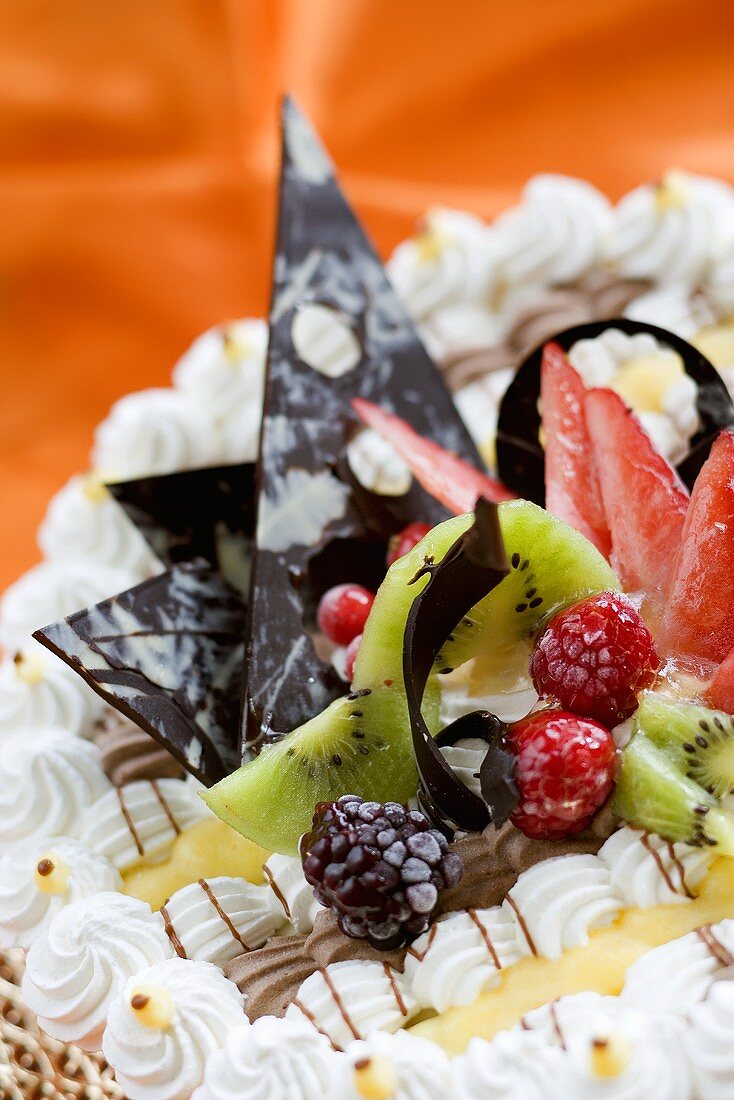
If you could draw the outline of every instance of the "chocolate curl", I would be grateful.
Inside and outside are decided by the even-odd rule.
[[[595,338],[610,328],[617,328],[628,334],[647,333],[680,355],[686,373],[697,385],[697,408],[700,426],[689,442],[689,452],[676,469],[690,490],[720,431],[734,424],[734,406],[725,383],[712,363],[697,349],[676,334],[648,323],[622,318],[571,327],[549,338],[567,352],[577,340]],[[500,408],[497,435],[497,460],[500,479],[510,489],[541,506],[545,505],[545,454],[539,439],[541,420],[539,407],[542,351],[542,344],[524,360],[503,398]]]
[[[487,712],[478,711],[461,718],[433,739],[422,715],[421,706],[428,678],[434,666],[435,656],[463,617],[505,578],[509,571],[496,505],[481,497],[476,506],[474,524],[457,540],[438,565],[428,560],[413,582],[428,574],[429,580],[410,608],[404,635],[403,667],[414,752],[420,781],[419,799],[426,812],[448,833],[455,830],[480,831],[492,820],[499,824],[507,818],[517,804],[518,796],[512,777],[513,757],[503,745],[504,726],[497,717]],[[440,743],[452,743],[464,737],[482,737],[489,746],[480,771],[482,798],[474,794],[454,773],[440,752]]]

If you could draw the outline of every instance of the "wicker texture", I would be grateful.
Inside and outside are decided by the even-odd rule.
[[[19,986],[23,968],[23,954],[19,950],[0,955],[0,1097],[4,1100],[111,1100],[124,1100],[123,1094],[101,1056],[87,1054],[75,1047],[51,1040],[41,1032],[33,1015],[22,1002]]]

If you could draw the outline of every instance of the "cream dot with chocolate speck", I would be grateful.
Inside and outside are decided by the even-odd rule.
[[[344,316],[329,306],[313,303],[300,307],[293,318],[291,333],[294,348],[300,359],[313,369],[330,378],[339,378],[355,368],[359,362],[362,354],[359,342]]]

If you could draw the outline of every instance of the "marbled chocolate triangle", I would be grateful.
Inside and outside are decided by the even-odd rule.
[[[245,760],[254,745],[274,734],[285,734],[319,712],[345,689],[335,671],[318,657],[304,625],[304,605],[312,605],[316,594],[309,590],[311,561],[331,539],[349,539],[355,575],[332,579],[360,581],[361,539],[366,545],[416,519],[435,524],[447,516],[443,509],[414,483],[405,496],[376,498],[356,489],[343,464],[344,450],[357,424],[349,402],[356,396],[367,398],[404,417],[418,431],[481,467],[482,463],[439,375],[396,295],[375,252],[337,184],[331,162],[303,116],[289,99],[282,110],[282,156],[279,217],[273,283],[264,424],[259,462],[258,515],[250,601],[247,680],[242,748]]]

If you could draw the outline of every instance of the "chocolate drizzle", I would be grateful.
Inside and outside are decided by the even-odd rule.
[[[459,719],[434,740],[421,713],[423,696],[437,653],[465,614],[499,584],[509,572],[496,506],[481,498],[477,503],[473,525],[460,537],[438,565],[428,560],[415,578],[413,583],[428,575],[428,582],[414,601],[407,618],[404,637],[403,668],[413,745],[419,777],[419,799],[426,812],[447,832],[458,829],[479,832],[492,820],[499,823],[507,819],[517,803],[517,793],[512,777],[512,757],[502,744],[503,724],[489,712],[477,712]],[[480,780],[483,798],[478,797],[456,776],[440,752],[441,740],[451,743],[465,736],[482,737],[489,746],[481,767]]]
[[[719,431],[734,424],[734,405],[724,382],[715,368],[703,354],[681,337],[651,324],[622,318],[574,326],[554,335],[552,340],[568,351],[577,340],[595,338],[611,327],[629,334],[648,333],[680,355],[685,371],[697,385],[697,408],[700,426],[689,442],[689,452],[678,466],[678,472],[687,486],[691,489]],[[497,435],[497,457],[499,476],[507,487],[542,506],[545,502],[544,453],[539,437],[541,422],[539,407],[542,346],[538,346],[522,363],[504,396],[500,408]]]

